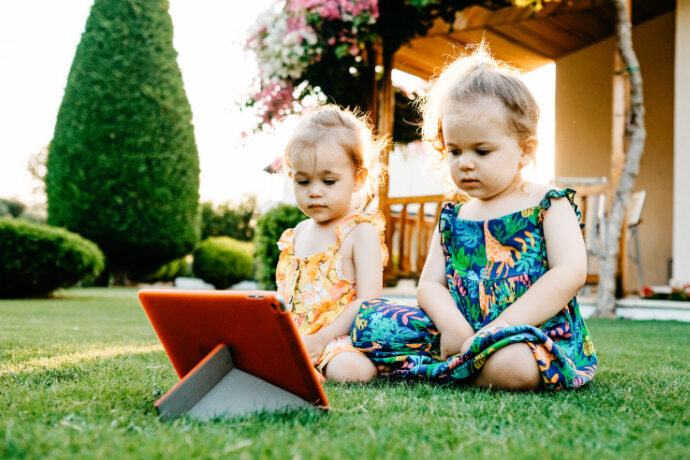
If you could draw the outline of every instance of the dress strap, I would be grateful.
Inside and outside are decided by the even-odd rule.
[[[463,203],[444,202],[446,203],[442,203],[442,207],[439,220],[439,232],[443,233],[445,231],[451,229],[451,222],[453,218],[457,217],[459,210]]]
[[[385,242],[385,218],[383,214],[379,209],[353,214],[346,217],[336,225],[335,230],[338,242],[338,247],[343,240],[359,223],[368,223],[374,226],[378,232],[382,250],[383,264],[385,266],[388,260],[388,251]]]
[[[542,215],[551,205],[551,198],[561,198],[566,197],[574,210],[576,214],[578,221],[580,221],[582,216],[580,211],[577,205],[574,200],[574,198],[576,191],[570,188],[565,188],[561,190],[556,190],[554,189],[547,191],[540,203],[541,213]],[[584,224],[580,222],[580,229],[584,228]]]

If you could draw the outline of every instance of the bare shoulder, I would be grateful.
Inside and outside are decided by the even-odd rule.
[[[379,241],[379,237],[377,229],[371,224],[367,222],[361,222],[354,227],[345,237],[343,241],[343,246],[347,247],[363,245]]]
[[[553,190],[557,190],[557,188],[551,185],[546,185],[537,183],[529,182],[527,189],[529,195],[529,199],[538,205],[544,197],[549,191]]]
[[[355,226],[351,234],[357,239],[363,238],[364,239],[374,238],[374,239],[378,240],[379,236],[379,232],[371,223],[367,222],[361,222]]]
[[[308,234],[312,225],[311,220],[312,219],[307,219],[300,222],[294,227],[293,234],[293,239],[296,241],[299,236],[303,234]]]

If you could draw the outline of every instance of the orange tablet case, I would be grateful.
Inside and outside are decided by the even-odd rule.
[[[303,346],[289,313],[285,312],[274,291],[191,291],[146,289],[139,292],[139,299],[181,381],[155,404],[162,418],[171,418],[186,412],[202,420],[225,414],[237,415],[257,410],[267,410],[311,404],[327,408],[328,401]]]

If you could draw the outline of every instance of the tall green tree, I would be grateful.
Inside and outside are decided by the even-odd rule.
[[[95,0],[71,68],[48,157],[46,184],[50,224],[65,227],[97,242],[106,255],[110,269],[119,272],[142,273],[190,252],[199,239],[198,210],[199,166],[190,106],[186,96],[172,41],[173,31],[167,0]]]

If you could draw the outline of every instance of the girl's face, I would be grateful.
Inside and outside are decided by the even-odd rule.
[[[352,195],[361,189],[366,179],[367,171],[362,169],[356,171],[351,159],[341,146],[334,142],[321,142],[314,146],[302,149],[293,153],[290,158],[293,187],[298,206],[304,213],[318,223],[326,225],[339,220],[351,211]]]
[[[523,148],[517,135],[510,130],[506,109],[500,101],[493,97],[483,97],[467,103],[456,103],[447,109],[441,119],[444,142],[447,150],[447,161],[452,179],[456,186],[474,198],[489,200],[506,195],[517,189],[521,182],[521,168],[529,162],[535,153],[537,142],[535,137],[528,138]]]

